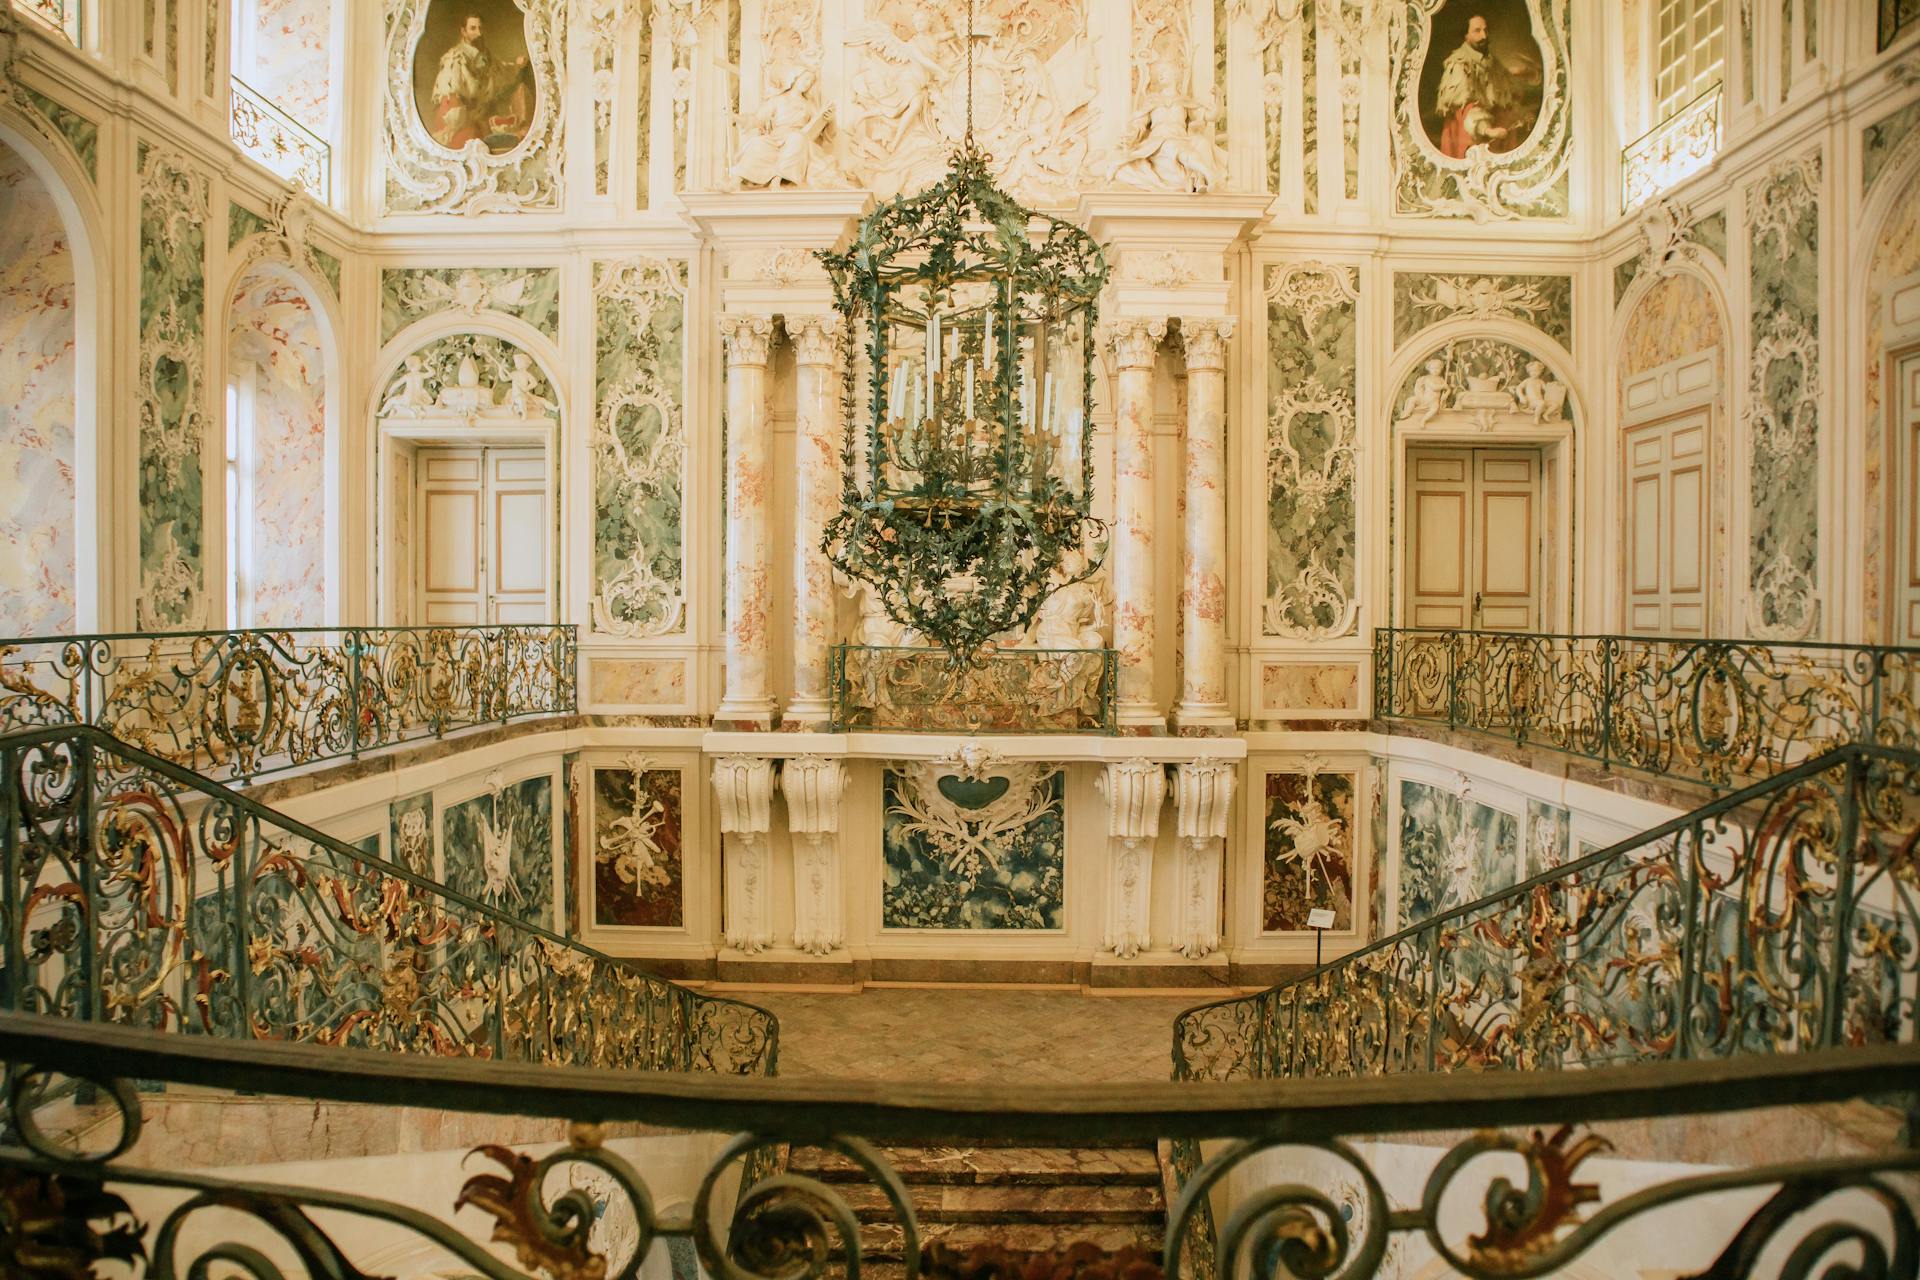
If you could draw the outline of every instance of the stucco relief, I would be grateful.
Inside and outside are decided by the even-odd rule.
[[[386,169],[383,198],[386,213],[483,213],[558,209],[563,165],[566,0],[492,0],[488,11],[521,15],[522,27],[513,48],[525,47],[525,86],[509,63],[485,87],[465,95],[474,100],[451,110],[430,104],[451,95],[434,91],[437,70],[428,75],[424,112],[417,72],[422,58],[447,56],[437,45],[423,49],[431,18],[443,7],[434,0],[385,0],[386,83],[384,130]],[[512,107],[492,112],[486,102],[511,93]]]
[[[1488,220],[1566,217],[1569,205],[1567,177],[1573,147],[1569,90],[1571,17],[1567,0],[1505,0],[1497,4],[1469,4],[1456,0],[1405,0],[1404,19],[1390,28],[1394,110],[1392,148],[1394,212],[1400,215]]]
[[[686,443],[684,418],[686,263],[642,256],[595,265],[596,393],[592,451],[594,502],[591,616],[593,630],[629,639],[678,633],[685,624],[682,512]]]
[[[1059,929],[1063,924],[1065,832],[1063,774],[1054,766],[1006,762],[976,777],[951,772],[952,762],[913,762],[884,772],[882,927],[924,929]],[[1002,784],[986,798],[964,786],[981,787]]]
[[[1264,934],[1307,930],[1310,911],[1324,909],[1334,911],[1334,930],[1352,930],[1354,922],[1355,839],[1358,774],[1346,772],[1321,772],[1310,757],[1305,772],[1273,772],[1265,775],[1263,868],[1261,929]]]
[[[1571,349],[1573,329],[1572,277],[1563,275],[1471,274],[1425,272],[1394,272],[1393,280],[1394,341],[1396,346],[1426,327],[1457,317],[1476,319],[1515,318],[1540,330],[1565,348]]]
[[[832,154],[830,144],[833,113],[825,101],[820,78],[820,0],[785,0],[762,9],[764,59],[757,103],[739,121],[728,172],[733,184],[743,188],[846,186],[846,180]]]
[[[155,631],[193,628],[206,622],[202,450],[207,435],[206,340],[206,227],[209,209],[209,179],[174,151],[144,141],[139,145],[141,282],[141,320],[136,389],[139,400],[139,462],[141,589],[135,605],[138,627]]]
[[[1818,485],[1820,440],[1819,247],[1821,156],[1818,152],[1779,161],[1749,189],[1747,203],[1748,255],[1750,275],[1749,373],[1743,424],[1753,443],[1749,476],[1748,625],[1757,638],[1802,639],[1817,627]]]
[[[1353,633],[1358,615],[1355,485],[1357,440],[1356,321],[1359,294],[1353,266],[1291,263],[1272,268],[1268,277],[1268,416],[1266,450],[1268,521],[1265,633],[1297,639],[1320,639]]]
[[[1013,196],[1032,203],[1065,203],[1082,187],[1090,156],[1096,82],[1085,0],[987,0],[977,10],[974,58],[974,129],[979,145],[993,157],[997,179]],[[937,182],[966,129],[965,10],[934,0],[870,0],[862,22],[848,37],[849,80],[844,93],[844,159],[854,185],[888,195]]]
[[[550,338],[558,338],[560,283],[558,269],[550,267],[416,267],[382,270],[380,340],[383,344],[411,323],[443,311],[458,310],[471,317],[488,310],[520,319]]]

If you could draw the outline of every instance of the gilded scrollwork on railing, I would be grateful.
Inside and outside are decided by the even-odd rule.
[[[896,1224],[905,1280],[921,1277],[1295,1275],[1357,1279],[1409,1274],[1420,1249],[1451,1274],[1489,1280],[1560,1274],[1579,1263],[1647,1264],[1702,1277],[1765,1274],[1910,1277],[1920,1268],[1920,1228],[1908,1188],[1920,1159],[1911,1149],[1723,1168],[1672,1166],[1624,1177],[1600,1167],[1615,1149],[1600,1117],[1696,1116],[1778,1095],[1843,1102],[1911,1076],[1920,1063],[1911,1047],[1868,1064],[1750,1059],[1744,1068],[1628,1067],[1597,1092],[1584,1072],[1549,1076],[1552,1088],[1505,1092],[1430,1087],[1376,1100],[1265,1093],[1242,1109],[1220,1109],[1215,1096],[1095,1097],[1074,1089],[1007,1088],[988,1098],[931,1091],[879,1101],[868,1086],[765,1081],[721,1092],[686,1083],[641,1080],[609,1092],[601,1075],[552,1071],[524,1103],[530,1115],[612,1115],[565,1124],[565,1140],[539,1151],[488,1141],[468,1153],[465,1181],[440,1204],[403,1204],[329,1187],[274,1184],[139,1163],[144,1116],[167,1101],[98,1065],[130,1050],[159,1081],[198,1080],[207,1063],[172,1049],[182,1038],[126,1030],[101,1043],[41,1031],[48,1020],[0,1014],[0,1053],[10,1068],[0,1119],[0,1237],[36,1277],[197,1275],[256,1258],[261,1233],[309,1275],[354,1276],[359,1233],[378,1222],[492,1280],[634,1280],[657,1240],[687,1240],[715,1280],[835,1280],[869,1271],[863,1223]],[[1190,1157],[1170,1211],[1160,1267],[1133,1245],[1109,1253],[1091,1242],[1039,1254],[985,1240],[966,1250],[921,1229],[908,1188],[875,1136],[922,1148],[937,1143],[961,1114],[983,1143],[1031,1145],[1078,1119],[1129,1142],[1177,1130]],[[402,1070],[360,1062],[319,1071],[325,1052],[276,1045],[223,1074],[225,1086],[318,1101],[356,1097],[372,1074],[456,1112],[500,1109],[490,1083],[430,1062]],[[663,1113],[702,1131],[750,1124],[707,1163],[688,1211],[660,1213],[651,1174],[677,1181],[679,1160],[653,1171],[645,1148],[613,1150],[613,1125]],[[752,1173],[764,1152],[814,1146],[831,1160],[831,1177]],[[1439,1159],[1410,1183],[1392,1144],[1397,1134],[1434,1131]],[[1521,1096],[1564,1116],[1533,1128],[1498,1119]],[[1195,1229],[1222,1195],[1231,1203],[1217,1243]]]
[[[95,725],[134,747],[216,778],[244,780],[468,727],[573,711],[577,705],[575,635],[572,626],[507,625],[479,627],[299,629],[33,639],[0,642],[0,729],[75,722]]]
[[[944,649],[839,645],[832,650],[830,674],[834,730],[894,730],[928,732],[1020,732],[1114,733],[1116,659],[1114,649],[1001,648],[985,652],[977,663],[955,668]]]
[[[1604,636],[1570,636],[1383,628],[1375,631],[1375,716],[1381,720],[1435,723],[1595,760],[1605,765],[1723,788],[1757,780],[1824,751],[1850,743],[1913,745],[1919,728],[1920,650],[1882,647]]]
[[[701,995],[509,916],[302,824],[86,726],[55,726],[0,738],[7,878],[0,890],[0,917],[11,949],[1,988],[7,1008],[203,1035],[577,1066],[763,1075],[774,1069],[778,1030],[770,1015],[748,1004]]]

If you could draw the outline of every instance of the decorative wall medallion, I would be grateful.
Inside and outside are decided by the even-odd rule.
[[[685,468],[684,367],[685,263],[642,256],[597,264],[595,279],[596,401],[593,441],[594,528],[591,613],[594,630],[628,639],[676,634],[684,624],[682,500]]]
[[[1028,762],[947,761],[910,762],[885,771],[883,926],[889,928],[958,929],[1057,929],[1062,927],[1064,858],[1063,776],[1057,766]],[[997,796],[966,793],[967,804],[956,803],[942,783],[999,783]]]
[[[1564,217],[1568,209],[1567,175],[1572,149],[1569,77],[1570,10],[1567,0],[1406,0],[1404,21],[1391,29],[1395,112],[1392,136],[1395,212],[1402,215],[1486,219]]]
[[[1354,268],[1343,264],[1288,263],[1273,268],[1267,277],[1268,413],[1266,461],[1268,506],[1266,634],[1302,639],[1350,635],[1358,620],[1355,455],[1357,439],[1355,333],[1358,293]]]
[[[565,21],[568,0],[386,0],[386,213],[486,213],[558,208],[564,135]]]

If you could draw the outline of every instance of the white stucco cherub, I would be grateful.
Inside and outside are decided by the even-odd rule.
[[[1518,408],[1538,422],[1547,414],[1549,407],[1549,380],[1544,377],[1544,364],[1537,360],[1531,360],[1524,364],[1527,376],[1514,387],[1513,394]]]
[[[1425,372],[1414,380],[1410,393],[1401,410],[1401,418],[1412,420],[1415,425],[1423,425],[1444,408],[1452,390],[1444,373],[1444,362],[1437,358],[1426,360],[1424,367]]]
[[[509,377],[509,389],[505,405],[512,416],[524,418],[553,412],[558,408],[552,399],[539,394],[540,375],[532,366],[530,356],[525,353],[515,353],[512,358],[513,367]]]
[[[379,411],[381,415],[416,415],[431,407],[434,399],[429,387],[430,376],[420,355],[414,354],[406,357],[401,371],[390,386]]]

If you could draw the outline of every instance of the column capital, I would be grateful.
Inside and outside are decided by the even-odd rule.
[[[728,362],[733,365],[764,366],[769,358],[772,329],[772,316],[768,315],[725,313],[718,318],[718,326],[725,345]]]
[[[1226,345],[1234,330],[1236,320],[1232,317],[1181,317],[1181,327],[1186,349],[1186,363],[1189,370],[1224,370],[1226,362]]]
[[[1104,340],[1112,354],[1116,366],[1121,369],[1152,368],[1157,348],[1168,332],[1168,321],[1163,317],[1128,317],[1114,318],[1105,324]]]
[[[799,365],[831,365],[835,363],[846,329],[845,320],[836,312],[792,314],[783,316],[783,326],[793,347],[796,361]]]

